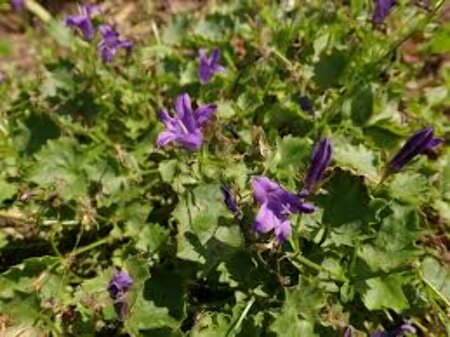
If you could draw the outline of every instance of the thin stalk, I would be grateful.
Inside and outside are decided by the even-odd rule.
[[[108,237],[106,237],[90,244],[79,248],[71,252],[70,255],[72,257],[79,255],[93,249],[108,243],[112,240]]]
[[[52,19],[52,15],[42,6],[34,0],[26,0],[25,3],[26,8],[32,13],[45,23],[49,23]]]
[[[305,265],[319,272],[323,272],[328,274],[331,277],[337,280],[341,281],[345,281],[346,280],[341,277],[343,276],[338,275],[330,270],[319,265],[305,257],[301,255],[297,254],[298,255],[291,256],[289,259],[294,266],[301,271],[301,267],[298,263]]]
[[[437,288],[426,279],[423,277],[422,273],[419,273],[421,279],[428,288],[443,302],[444,302],[448,309],[449,307],[450,309],[450,302]]]
[[[246,306],[242,312],[239,318],[236,322],[236,323],[231,326],[227,332],[228,333],[224,336],[226,337],[231,336],[229,335],[233,332],[237,332],[242,324],[248,313],[255,302],[255,297],[252,296],[250,300],[248,302]]]

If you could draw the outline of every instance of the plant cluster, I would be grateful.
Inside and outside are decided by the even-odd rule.
[[[446,1],[338,0],[280,1],[248,0],[208,1],[198,10],[173,14],[153,2],[83,4],[54,15],[35,0],[0,2],[0,9],[13,10],[36,53],[34,62],[28,71],[0,65],[0,166],[0,323],[7,336],[135,336],[194,337],[435,336],[450,336],[450,154],[448,150],[450,70],[445,53],[450,52],[450,27],[445,21]],[[9,54],[8,43],[0,41],[0,56]]]

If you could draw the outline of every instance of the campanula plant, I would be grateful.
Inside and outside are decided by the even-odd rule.
[[[0,0],[0,336],[323,337],[334,336],[353,337],[448,336],[450,299],[449,244],[450,212],[449,89],[447,1],[357,0],[101,1]]]

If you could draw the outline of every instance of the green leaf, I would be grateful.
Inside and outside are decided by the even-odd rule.
[[[373,113],[373,104],[374,99],[372,89],[368,84],[366,87],[360,88],[354,96],[351,103],[351,115],[353,122],[357,125],[364,125],[368,122],[371,117]]]
[[[150,275],[146,261],[137,257],[132,257],[125,262],[125,267],[134,281],[131,291],[128,295],[128,299],[130,306],[129,312],[125,321],[125,328],[131,335],[139,335],[139,331],[166,327],[175,328],[178,326],[178,322],[174,318],[169,315],[169,309],[165,307],[157,307],[153,301],[145,299],[144,289],[145,283],[149,278]]]
[[[314,324],[310,322],[305,320],[299,319],[298,314],[294,308],[289,308],[284,310],[277,316],[275,322],[270,326],[270,330],[274,332],[277,336],[282,337],[286,336],[295,337],[317,337],[318,335],[314,333]]]
[[[192,190],[188,190],[184,196],[180,200],[176,208],[172,214],[178,223],[178,232],[177,236],[178,250],[177,256],[181,258],[200,262],[203,259],[200,258],[202,247],[213,237],[218,225],[218,218],[225,217],[229,214],[223,202],[223,197],[220,190],[220,185],[215,184],[197,186]]]
[[[42,187],[46,188],[51,187],[56,188],[60,195],[66,199],[76,199],[87,194],[88,182],[82,168],[87,159],[79,150],[79,145],[73,140],[66,138],[61,138],[57,140],[51,140],[35,155],[37,162],[34,166],[31,175],[31,180]]]
[[[4,201],[12,198],[18,191],[18,190],[17,186],[14,185],[9,183],[4,180],[0,180],[0,202],[4,202]]]
[[[326,89],[335,86],[340,83],[342,76],[347,66],[348,60],[345,53],[339,51],[335,51],[330,54],[322,54],[319,61],[315,66],[314,71],[315,74],[314,79],[319,86],[323,89]]]
[[[376,157],[374,153],[362,144],[356,145],[352,145],[349,139],[343,138],[342,137],[333,139],[333,145],[334,153],[333,157],[339,167],[351,169],[355,174],[367,176],[370,180],[376,181],[378,178],[378,173],[375,165]]]
[[[409,308],[409,303],[403,291],[402,287],[410,282],[410,278],[401,274],[393,274],[382,277],[371,278],[365,282],[368,288],[363,294],[362,298],[365,305],[369,310],[374,310],[391,309],[399,313]]]
[[[435,259],[428,256],[422,261],[421,265],[421,269],[424,279],[428,282],[440,293],[450,302],[450,272],[448,268],[440,263]]]
[[[222,337],[226,336],[232,322],[230,315],[225,314],[221,313],[205,313],[198,320],[195,325],[191,330],[190,337]],[[235,336],[233,334],[229,336]]]
[[[335,169],[335,173],[331,180],[323,187],[328,191],[328,195],[320,195],[316,198],[318,203],[324,210],[322,222],[336,226],[355,222],[364,222],[373,217],[373,212],[369,205],[370,201],[367,190],[362,177],[355,176],[348,172]]]
[[[169,230],[157,224],[145,224],[140,232],[140,233],[136,242],[136,247],[137,249],[151,253],[158,251],[161,246],[168,240],[169,236]],[[136,238],[136,235],[131,236]]]
[[[429,190],[429,184],[428,179],[424,176],[417,173],[403,172],[402,174],[398,174],[393,176],[389,183],[389,188],[392,194],[395,198],[409,202],[409,203],[418,205],[422,203],[427,197]]]
[[[302,168],[304,171],[309,160],[312,148],[312,144],[305,139],[288,136],[281,139],[277,139],[277,144],[272,154],[265,164],[267,168],[281,179],[284,178],[288,178],[296,175]]]
[[[377,238],[370,243],[362,247],[358,254],[367,264],[373,271],[377,271],[382,270],[386,272],[399,267],[411,264],[413,260],[417,257],[417,252],[416,242],[419,232],[419,222],[415,208],[401,206],[393,203],[390,207],[391,213],[384,218],[380,227],[377,231]]]

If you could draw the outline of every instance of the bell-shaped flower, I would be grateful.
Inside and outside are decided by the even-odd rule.
[[[102,40],[99,43],[97,47],[100,55],[104,63],[110,63],[113,59],[119,49],[123,49],[129,53],[131,52],[134,43],[130,40],[121,40],[118,32],[114,30],[111,26],[107,25],[101,25],[99,28],[102,36]]]
[[[85,5],[81,5],[78,10],[80,14],[74,15],[70,15],[65,18],[65,22],[66,26],[78,29],[82,34],[85,40],[92,40],[94,36],[95,32],[94,26],[92,22],[92,17],[100,13],[102,9],[98,6]]]
[[[156,142],[158,147],[164,147],[170,143],[178,145],[190,150],[198,150],[201,146],[203,142],[203,135],[202,128],[206,126],[216,110],[217,106],[213,104],[209,104],[198,107],[194,112],[189,94],[185,93],[177,97],[175,107],[175,115],[171,116],[166,109],[162,109],[159,115],[160,119],[167,129],[160,133]]]
[[[316,144],[314,148],[312,153],[310,166],[304,181],[306,189],[311,192],[314,191],[322,179],[323,175],[329,164],[332,158],[332,152],[333,154],[331,139],[325,138]]]
[[[288,218],[290,214],[299,213],[310,213],[315,211],[314,205],[305,202],[301,196],[290,192],[268,178],[263,176],[257,176],[252,179],[251,183],[253,191],[254,199],[260,204],[260,208],[256,216],[254,226],[255,230],[260,233],[267,233],[274,230],[277,241],[280,243],[284,242],[291,234],[291,224]]]
[[[218,49],[214,49],[209,57],[206,55],[206,51],[203,49],[199,49],[199,69],[198,73],[200,82],[203,84],[209,82],[213,75],[218,72],[224,72],[225,68],[219,64],[220,58],[220,52]]]
[[[403,167],[407,165],[413,158],[420,154],[426,153],[445,141],[441,138],[434,138],[434,129],[431,127],[426,127],[419,130],[410,137],[394,157],[388,164],[388,172],[392,173],[400,171]]]

